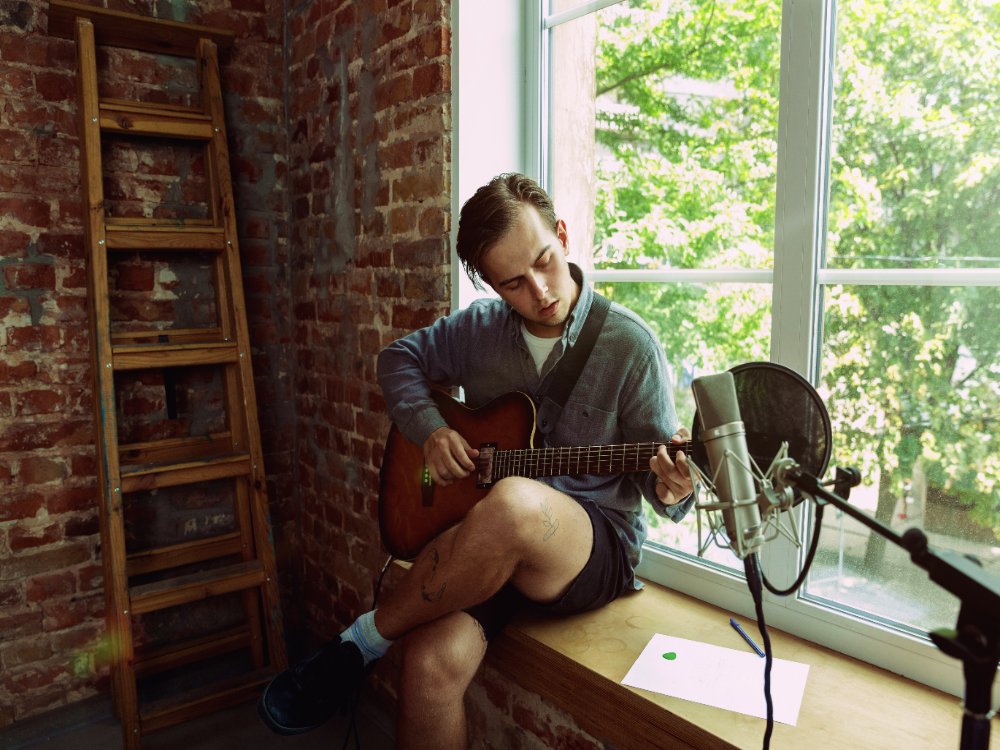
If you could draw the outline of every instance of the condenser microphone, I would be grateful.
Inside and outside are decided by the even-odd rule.
[[[731,548],[738,558],[743,559],[758,550],[764,542],[756,489],[746,439],[746,431],[742,421],[732,373],[726,372],[695,379],[692,384],[700,425],[700,438],[708,458],[715,493],[719,499],[724,523]]]

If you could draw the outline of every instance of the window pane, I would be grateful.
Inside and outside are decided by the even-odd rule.
[[[596,285],[600,292],[642,315],[657,335],[663,345],[672,370],[670,383],[680,423],[691,429],[695,407],[690,385],[695,377],[725,370],[741,362],[766,359],[771,324],[770,311],[771,285],[731,284],[696,285],[684,284],[620,283]],[[678,551],[696,556],[699,547],[697,514],[691,513],[679,524],[657,517],[647,505],[646,514],[650,529],[649,540]],[[728,548],[711,547],[704,558],[742,572],[742,565]]]
[[[599,268],[771,268],[773,243],[780,16],[780,3],[719,3],[709,0],[682,3],[653,0],[618,4],[553,28],[550,49],[550,189],[570,229],[576,257]]]
[[[997,428],[1000,400],[1000,290],[994,287],[834,286],[826,293],[821,392],[830,412],[834,441],[833,464],[857,466],[863,483],[851,493],[850,501],[899,533],[913,526],[923,529],[936,548],[974,554],[1000,577],[1000,440]],[[830,508],[825,519],[821,545],[805,591],[924,630],[953,625],[957,612],[956,600],[912,563],[904,551]]]
[[[837,0],[838,28],[832,144],[830,207],[828,221],[827,266],[831,268],[939,268],[1000,267],[1000,210],[1000,150],[996,147],[1000,125],[1000,5],[982,0],[934,2],[882,0]]]

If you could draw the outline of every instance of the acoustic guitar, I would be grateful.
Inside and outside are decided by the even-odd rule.
[[[411,442],[393,425],[387,439],[380,476],[379,521],[383,544],[394,558],[412,560],[433,538],[462,519],[498,480],[509,476],[538,477],[569,475],[605,475],[649,471],[649,461],[660,445],[666,445],[672,459],[678,450],[690,455],[691,443],[671,443],[669,438],[660,442],[572,447],[534,448],[536,408],[531,398],[520,392],[508,393],[477,409],[472,409],[444,394],[435,392],[433,398],[447,424],[461,434],[470,445],[479,450],[475,470],[467,477],[444,486],[434,483],[425,464],[422,447]]]

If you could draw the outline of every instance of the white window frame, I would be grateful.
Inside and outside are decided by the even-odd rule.
[[[823,286],[833,284],[1000,285],[1000,270],[833,270],[820,267],[825,233],[828,167],[826,140],[831,114],[835,0],[783,0],[780,74],[774,270],[598,271],[589,272],[591,280],[675,283],[772,283],[772,361],[788,366],[816,383]],[[546,0],[498,3],[487,0],[453,2],[454,145],[458,183],[454,192],[453,241],[460,205],[477,187],[499,172],[518,170],[547,184],[548,35],[551,28],[621,1],[590,0],[565,13],[545,16]],[[791,596],[779,598],[765,591],[765,616],[769,625],[957,696],[965,691],[960,661],[944,655],[925,638]],[[751,619],[756,616],[743,577],[647,546],[639,572],[644,577]],[[790,584],[802,565],[803,551],[780,537],[761,549],[764,573],[778,586]],[[453,305],[459,308],[481,294],[462,282],[461,265],[453,254]],[[503,140],[476,127],[472,113],[506,117],[509,139]],[[509,70],[512,88],[494,85]],[[489,66],[476,65],[476,59],[490,59]],[[938,627],[953,628],[954,622],[941,622]],[[795,510],[802,522],[803,504]],[[489,22],[483,23],[482,12],[490,14]]]

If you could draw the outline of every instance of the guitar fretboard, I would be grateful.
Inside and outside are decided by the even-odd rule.
[[[489,474],[493,483],[504,477],[515,476],[532,477],[571,475],[605,475],[649,471],[649,462],[660,445],[666,445],[669,456],[674,459],[679,450],[690,456],[691,443],[652,442],[614,445],[508,450],[497,450],[492,453],[492,470]]]

